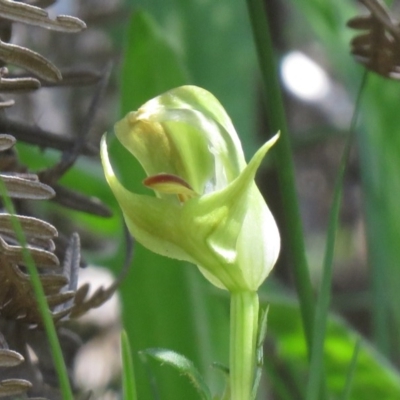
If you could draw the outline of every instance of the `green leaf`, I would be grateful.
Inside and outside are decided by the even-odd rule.
[[[192,362],[184,356],[171,350],[165,349],[154,348],[152,349],[147,349],[142,351],[141,354],[147,355],[160,362],[171,366],[176,369],[182,374],[186,375],[194,386],[200,395],[203,400],[211,400],[211,395],[210,391],[203,378]]]
[[[127,37],[127,46],[125,47],[124,62],[122,69],[121,94],[121,116],[136,109],[148,100],[168,90],[181,85],[188,81],[184,68],[172,46],[167,41],[165,35],[150,15],[143,11],[138,11],[133,16],[129,25]]]
[[[128,337],[124,329],[121,333],[121,344],[122,366],[122,375],[123,387],[123,398],[131,400],[137,400],[135,375],[134,374],[132,355]]]

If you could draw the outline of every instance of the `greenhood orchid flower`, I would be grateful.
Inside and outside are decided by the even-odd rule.
[[[116,136],[140,163],[147,175],[144,185],[154,190],[155,196],[132,193],[122,186],[114,173],[109,159],[105,136],[101,145],[101,156],[106,178],[123,212],[128,228],[137,241],[155,253],[196,264],[205,277],[215,285],[233,292],[242,291],[256,291],[269,274],[277,259],[280,247],[279,233],[274,219],[254,181],[257,170],[266,153],[277,139],[278,134],[259,149],[248,164],[246,164],[240,141],[230,119],[224,109],[215,97],[205,90],[194,86],[183,86],[167,92],[147,102],[135,112],[130,112],[114,126]]]

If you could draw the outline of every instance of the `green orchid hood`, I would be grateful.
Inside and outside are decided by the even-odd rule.
[[[240,141],[229,117],[217,99],[206,90],[193,86],[183,86],[167,92],[145,103],[138,111],[129,113],[115,125],[115,133],[120,142],[127,148],[140,163],[147,175],[144,184],[155,191],[155,197],[133,193],[122,186],[114,172],[109,159],[105,136],[101,144],[101,156],[106,178],[123,212],[128,228],[136,240],[155,253],[196,264],[207,279],[217,286],[232,291],[251,290],[255,292],[268,275],[277,260],[280,247],[280,236],[274,219],[254,181],[257,170],[266,153],[277,139],[277,135],[259,149],[247,165],[245,161]]]

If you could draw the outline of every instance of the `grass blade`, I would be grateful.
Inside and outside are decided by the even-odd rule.
[[[283,242],[287,245],[287,250],[291,256],[296,289],[299,296],[303,323],[309,355],[311,354],[312,332],[314,313],[314,301],[305,252],[304,238],[302,225],[297,198],[292,155],[281,91],[279,83],[266,12],[262,0],[247,0],[247,3],[263,81],[265,102],[272,132],[280,131],[281,135],[272,152],[276,157],[276,164],[282,196],[282,206],[286,214],[286,236]]]
[[[354,376],[356,369],[359,354],[361,345],[361,340],[359,337],[354,348],[352,359],[350,363],[349,369],[344,390],[340,400],[348,400],[350,397],[351,390]]]
[[[121,333],[121,350],[122,360],[123,374],[122,378],[123,386],[123,398],[131,400],[137,400],[136,385],[132,356],[129,341],[127,334],[124,329]]]
[[[306,400],[318,400],[324,368],[323,357],[324,345],[329,308],[330,301],[334,251],[339,220],[339,214],[341,205],[343,182],[347,164],[354,135],[356,122],[362,93],[366,83],[367,73],[365,73],[360,87],[351,124],[349,135],[346,141],[335,184],[332,205],[330,212],[328,226],[326,245],[321,286],[317,302],[314,326],[313,331],[313,339],[310,366],[310,373],[307,387]]]

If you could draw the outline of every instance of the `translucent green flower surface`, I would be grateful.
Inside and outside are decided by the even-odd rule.
[[[147,102],[137,111],[129,113],[114,126],[116,136],[141,164],[147,175],[143,184],[155,191],[155,197],[133,193],[122,186],[114,172],[109,159],[105,136],[101,145],[101,156],[106,178],[123,212],[128,228],[136,240],[155,253],[196,264],[205,277],[215,285],[233,292],[242,291],[256,291],[269,274],[277,259],[280,247],[280,236],[274,219],[254,181],[256,172],[266,153],[277,139],[278,134],[259,149],[248,164],[246,164],[240,141],[231,121],[223,107],[211,93],[196,86],[182,86],[167,92]]]

